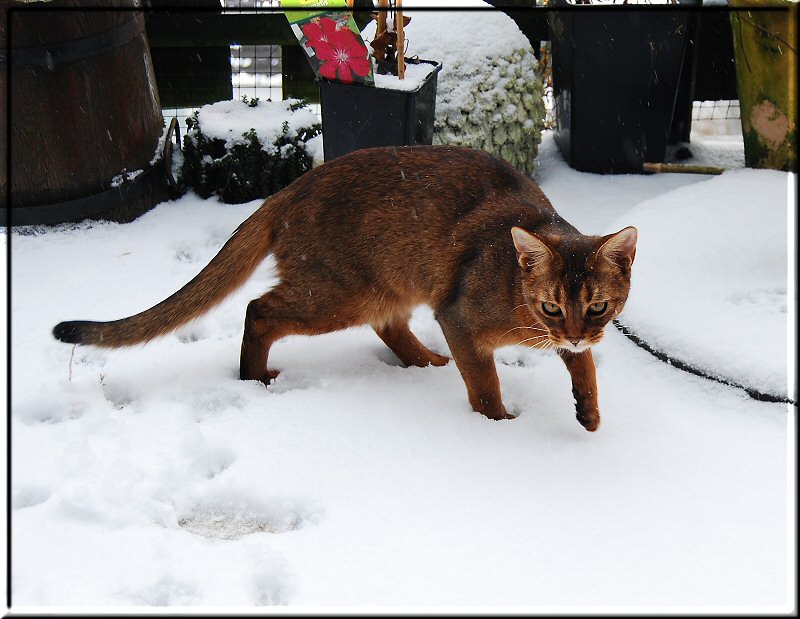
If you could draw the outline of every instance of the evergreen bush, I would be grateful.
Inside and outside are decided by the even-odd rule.
[[[241,102],[221,102],[195,112],[188,122],[188,131],[184,138],[183,150],[182,181],[204,199],[216,194],[222,202],[239,203],[269,196],[285,187],[312,167],[312,155],[308,149],[308,141],[321,133],[321,126],[314,116],[304,101],[260,102],[257,98],[249,99],[245,95]],[[231,127],[222,132],[217,127],[219,114],[230,114],[235,113]],[[234,125],[244,123],[251,113],[254,127],[235,134]],[[300,119],[282,120],[287,112],[292,114],[299,111],[303,113]],[[214,119],[213,126],[209,128],[203,126],[203,118]],[[214,106],[220,107],[217,116],[209,114]],[[277,118],[267,119],[271,110]]]

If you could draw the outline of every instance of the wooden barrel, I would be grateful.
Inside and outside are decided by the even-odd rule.
[[[167,197],[166,164],[155,155],[164,126],[142,14],[137,0],[53,0],[46,2],[0,0],[6,23],[0,25],[0,70],[0,80],[8,80],[8,88],[0,81],[0,110],[9,110],[10,193],[5,160],[0,161],[0,198],[10,206],[8,213],[11,225],[50,224],[92,218],[128,221]]]

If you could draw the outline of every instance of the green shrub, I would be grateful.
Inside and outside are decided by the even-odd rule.
[[[187,122],[189,126],[184,139],[181,174],[183,182],[204,198],[216,194],[222,202],[239,203],[266,197],[280,190],[312,167],[312,155],[308,150],[308,141],[321,133],[321,126],[305,103],[301,101],[262,102],[244,97],[242,101],[224,101],[200,109]],[[241,130],[251,119],[253,128]]]

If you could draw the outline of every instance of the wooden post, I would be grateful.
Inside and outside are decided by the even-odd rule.
[[[402,5],[402,0],[396,0],[396,4],[397,10],[395,14],[395,28],[397,35],[397,55],[398,77],[400,80],[404,80],[405,68],[404,55],[403,55],[405,44],[404,32],[403,15],[401,7]]]
[[[740,0],[734,0],[730,6],[738,8],[771,8],[775,10],[741,10],[730,13],[734,45],[738,95],[740,103],[746,167],[767,168],[788,171],[797,171],[797,153],[796,149],[797,131],[797,3],[774,0],[762,0],[745,3]]]
[[[386,10],[389,5],[389,0],[379,0],[379,8],[377,22],[376,34],[376,38],[380,35],[387,30]]]

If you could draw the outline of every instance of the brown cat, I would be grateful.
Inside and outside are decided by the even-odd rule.
[[[266,366],[272,343],[289,334],[317,335],[368,322],[405,365],[446,365],[448,358],[429,351],[408,329],[411,310],[422,303],[431,306],[466,385],[471,408],[493,419],[510,419],[503,404],[492,351],[501,346],[520,344],[542,349],[555,348],[571,374],[578,421],[590,432],[599,426],[595,369],[590,347],[602,339],[604,326],[620,312],[627,298],[637,236],[633,226],[603,237],[582,235],[557,214],[536,183],[504,162],[482,151],[444,146],[367,148],[341,157],[312,170],[269,199],[241,225],[209,264],[191,281],[167,299],[132,317],[110,322],[62,322],[53,329],[54,337],[65,342],[112,348],[137,344],[167,333],[201,315],[243,284],[269,253],[276,257],[280,284],[247,306],[240,362],[240,378],[268,383],[279,374]]]

